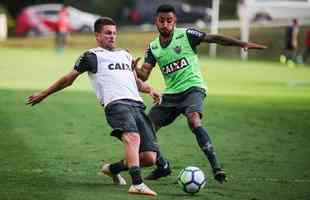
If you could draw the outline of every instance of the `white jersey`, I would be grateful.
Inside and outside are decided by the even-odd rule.
[[[97,58],[97,72],[88,71],[89,78],[94,89],[97,97],[101,104],[105,106],[112,102],[116,100],[125,99],[129,99],[142,102],[143,101],[139,94],[134,73],[132,69],[132,57],[127,51],[123,50],[116,50],[110,51],[99,47],[95,48],[88,51],[95,54]]]

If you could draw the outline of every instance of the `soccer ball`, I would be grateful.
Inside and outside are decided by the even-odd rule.
[[[194,194],[197,193],[206,185],[207,181],[207,180],[202,170],[201,170],[197,167],[190,166],[181,170],[181,171],[178,176],[178,183],[181,187],[183,191],[190,194]]]

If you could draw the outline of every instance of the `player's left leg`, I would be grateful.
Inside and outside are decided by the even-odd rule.
[[[102,166],[101,171],[104,175],[108,175],[108,176],[112,177],[113,180],[115,184],[122,185],[126,185],[126,181],[120,176],[120,174],[122,171],[126,171],[129,169],[126,163],[126,159],[125,161],[124,159],[117,162],[110,164],[106,164]],[[145,152],[140,152],[139,154],[140,166],[144,167],[148,167],[154,165],[156,162],[156,154],[158,154],[154,151],[147,151]]]
[[[153,106],[148,114],[148,116],[145,116],[146,122],[147,120],[149,124],[153,125],[153,136],[151,135],[149,136],[155,140],[155,144],[157,141],[156,132],[162,127],[166,126],[170,124],[177,118],[180,113],[175,111],[177,110],[173,107],[167,107],[164,105],[168,102],[163,101],[160,105],[157,105]],[[168,160],[164,158],[160,150],[158,150],[156,156],[156,163],[155,161],[156,168],[149,174],[144,178],[147,180],[157,180],[163,177],[169,176],[171,173],[170,164]]]
[[[107,164],[102,166],[101,172],[105,175],[110,176],[115,184],[120,185],[126,185],[126,181],[125,180],[120,174],[122,171],[126,171],[130,168],[127,167],[126,160],[121,160],[121,161],[111,164]],[[145,167],[151,166],[155,164],[156,160],[156,152],[154,151],[147,151],[143,152],[139,153],[140,166]],[[129,193],[138,194],[143,194],[156,196],[156,192],[152,191],[149,187],[142,182],[138,184],[133,184],[129,189]],[[139,169],[135,169],[136,173],[140,173]],[[134,172],[130,172],[132,176],[132,174]]]
[[[146,152],[142,152],[139,154],[140,160],[140,165],[143,167],[149,167],[155,164],[156,162],[156,152],[152,151],[144,151]]]
[[[187,121],[190,128],[196,137],[196,139],[201,149],[204,153],[208,159],[211,166],[214,174],[214,178],[221,183],[222,183],[227,180],[226,179],[226,175],[224,171],[222,170],[215,152],[210,138],[208,134],[206,129],[202,126],[200,117],[200,113],[196,112],[192,112],[190,113],[186,113]]]
[[[119,185],[125,185],[127,184],[126,181],[120,174],[122,171],[127,171],[128,169],[127,165],[125,160],[120,160],[120,161],[110,164],[104,164],[101,168],[100,174],[105,175],[111,177],[114,183],[114,184]]]

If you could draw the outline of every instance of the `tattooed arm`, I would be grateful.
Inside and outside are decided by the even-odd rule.
[[[240,40],[230,37],[218,34],[206,34],[203,40],[203,42],[211,43],[215,43],[228,46],[238,46],[242,47],[247,43]]]
[[[249,42],[245,42],[232,37],[230,37],[218,34],[206,34],[203,39],[203,42],[212,43],[216,43],[221,45],[230,46],[237,46],[246,49],[265,49],[266,47],[266,46],[254,43]]]

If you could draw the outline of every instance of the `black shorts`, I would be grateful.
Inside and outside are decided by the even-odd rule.
[[[105,108],[105,112],[107,121],[112,128],[111,136],[115,136],[121,140],[122,134],[125,132],[134,132],[140,134],[140,152],[151,151],[157,152],[158,150],[157,137],[156,139],[155,131],[149,118],[144,112],[144,106],[126,104],[122,103],[112,103],[110,106],[110,104]]]
[[[202,119],[203,107],[203,102],[206,95],[206,91],[202,88],[196,87],[192,87],[181,93],[173,94],[164,94],[161,105],[156,105],[152,107],[148,115],[156,127],[162,127],[166,126],[170,124],[181,114],[185,114],[194,112],[198,112]]]

